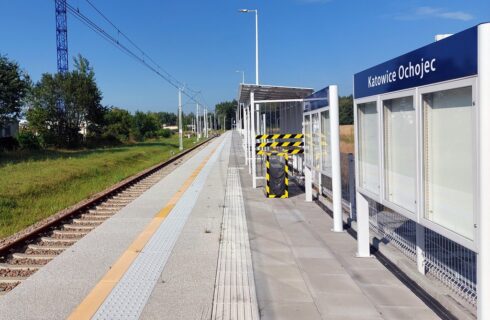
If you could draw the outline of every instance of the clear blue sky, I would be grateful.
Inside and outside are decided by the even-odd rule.
[[[490,19],[490,0],[448,0],[444,1],[418,0],[264,0],[260,1],[230,0],[91,0],[94,4],[164,68],[180,80],[203,92],[207,104],[212,107],[218,102],[235,98],[241,77],[235,70],[245,70],[246,82],[254,82],[255,54],[254,14],[240,14],[236,11],[241,8],[259,9],[260,51],[260,77],[263,84],[310,87],[319,89],[329,84],[338,84],[342,95],[352,93],[352,74],[433,41],[434,35],[440,33],[454,33]],[[70,57],[80,53],[90,60],[95,69],[97,79],[104,96],[103,104],[120,106],[132,110],[175,111],[177,104],[177,91],[161,79],[129,58],[69,15],[69,49]],[[56,72],[54,0],[0,0],[0,52],[17,61],[36,82],[43,72]],[[67,0],[73,5],[102,25],[113,34],[117,34],[87,4],[85,0]],[[192,111],[195,107],[188,104],[185,111]]]

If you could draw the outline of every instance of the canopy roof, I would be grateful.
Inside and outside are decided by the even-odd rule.
[[[250,99],[250,92],[254,91],[255,95],[255,100],[274,100],[297,99],[302,99],[312,94],[314,90],[310,88],[289,87],[266,85],[244,84],[240,84],[239,89],[239,94],[238,99],[240,103],[248,104]]]

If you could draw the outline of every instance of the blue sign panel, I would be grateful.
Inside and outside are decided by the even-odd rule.
[[[304,112],[307,112],[315,110],[321,108],[329,106],[329,88],[328,86],[304,98]]]
[[[444,39],[433,43],[383,63],[354,75],[354,95],[356,99],[415,87],[474,75],[478,73],[477,66],[477,27],[473,27]]]

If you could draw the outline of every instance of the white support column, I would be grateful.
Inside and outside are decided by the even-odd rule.
[[[266,134],[266,114],[264,114],[266,113],[262,114],[262,134]]]
[[[244,106],[244,111],[243,109],[244,115],[244,125],[243,146],[245,157],[245,163],[248,167],[248,152],[247,145],[248,147],[248,142],[247,142],[249,137],[248,130],[248,115],[247,110]]]
[[[477,311],[478,319],[490,319],[490,215],[490,198],[488,195],[490,192],[490,145],[489,141],[490,137],[490,90],[486,89],[490,87],[490,59],[488,59],[490,52],[490,23],[486,23],[478,26],[478,62],[479,76],[478,74],[479,101],[475,101],[479,110],[479,126],[480,130],[479,137],[480,191],[477,197],[479,200],[479,220],[476,221],[477,227],[477,243],[479,244],[477,255],[477,292],[478,302]]]
[[[332,168],[332,189],[333,211],[333,232],[343,232],[342,206],[341,174],[340,152],[339,121],[338,89],[336,85],[331,85],[329,88],[329,99],[330,121],[331,150]]]
[[[357,242],[358,248],[357,253],[357,257],[370,257],[370,246],[369,223],[369,205],[368,201],[361,193],[357,192],[357,197],[356,201],[357,205]]]
[[[244,115],[244,106],[245,105],[241,104],[240,109],[241,110],[240,123],[241,133],[243,137],[244,134],[244,122],[245,124]]]
[[[423,226],[418,223],[416,223],[416,251],[417,267],[418,271],[422,274],[426,274],[425,263],[425,259],[424,255],[425,249],[425,230]]]
[[[244,142],[244,148],[246,160],[246,164],[248,165],[248,152],[247,145],[248,147],[248,142],[247,142],[249,137],[248,128],[248,115],[247,108],[244,107],[244,134],[243,138]]]
[[[250,93],[251,111],[251,126],[252,124],[251,131],[251,150],[252,172],[252,180],[253,188],[257,188],[256,175],[256,159],[255,146],[256,138],[255,140],[256,130],[256,118],[255,120],[256,113],[256,109],[254,92],[253,91]]]
[[[349,188],[350,210],[350,217],[352,221],[354,219],[354,215],[356,212],[356,202],[355,181],[355,164],[354,155],[350,153],[348,158],[349,164]]]
[[[261,133],[261,119],[259,109],[257,104],[256,119],[256,135],[260,135]]]
[[[249,162],[248,163],[248,168],[249,174],[252,174],[252,167],[251,148],[251,139],[252,123],[253,119],[252,118],[252,105],[250,105],[247,111],[248,113],[249,120],[248,123],[248,140],[247,150]]]
[[[310,168],[305,165],[304,167],[305,185],[305,201],[310,202],[314,201],[313,200],[312,187],[312,172]]]

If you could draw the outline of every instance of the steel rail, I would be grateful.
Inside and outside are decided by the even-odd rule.
[[[161,169],[169,165],[212,140],[216,136],[212,136],[190,148],[183,151],[156,165],[144,170],[137,174],[127,178],[112,186],[81,201],[74,205],[62,210],[43,220],[15,234],[0,241],[0,258],[5,258],[17,248],[23,247],[53,229],[58,225],[71,218],[80,214],[85,210],[87,210],[120,192],[132,185],[140,181]],[[32,229],[25,233],[26,229]]]

